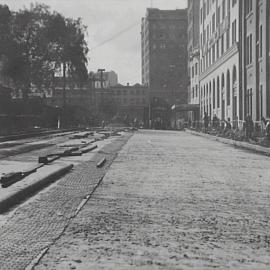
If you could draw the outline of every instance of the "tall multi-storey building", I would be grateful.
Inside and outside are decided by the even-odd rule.
[[[270,36],[270,0],[242,0],[240,3],[240,14],[241,22],[240,33],[241,42],[240,46],[241,50],[241,54],[240,63],[242,68],[240,77],[241,93],[241,104],[242,106],[241,117],[245,117],[247,115],[251,115],[254,121],[260,121],[262,116],[270,118]]]
[[[201,0],[200,3],[200,88],[200,98],[201,116],[205,113],[211,118],[215,115],[220,119],[233,121],[236,126],[242,118],[240,102],[241,95],[239,89],[239,61],[240,57],[238,44],[240,39],[239,32],[240,28],[239,9],[239,0]]]
[[[189,82],[188,91],[189,89],[188,98],[189,96],[188,103],[191,104],[199,104],[199,83],[200,65],[199,67],[200,61],[200,50],[199,52],[200,44],[200,2],[197,0],[188,0],[188,10],[187,8],[188,16],[188,43],[187,47],[188,51],[188,70]],[[199,115],[194,115],[194,111],[190,116],[190,120],[197,120],[199,117]]]
[[[146,15],[142,20],[141,31],[142,75],[142,84],[150,87],[150,102],[155,98],[160,98],[170,105],[178,103],[187,103],[187,87],[188,83],[187,68],[187,55],[186,51],[187,45],[187,13],[186,9],[166,10],[161,10],[154,8],[148,8]]]

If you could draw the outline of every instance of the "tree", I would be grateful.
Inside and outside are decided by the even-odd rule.
[[[8,44],[3,46],[7,49],[2,50],[2,54],[5,55],[6,59],[4,67],[4,73],[12,79],[17,87],[18,88],[22,89],[24,99],[28,98],[28,93],[31,88],[32,84],[42,84],[43,80],[50,70],[50,65],[46,58],[47,52],[47,43],[45,39],[44,32],[50,16],[49,7],[41,4],[31,4],[30,9],[24,9],[15,13],[10,17],[9,26],[10,24]]]
[[[64,18],[60,13],[55,13],[53,17],[48,26],[47,32],[48,38],[50,41],[49,47],[50,49],[50,60],[54,62],[56,67],[62,67],[63,71],[64,78],[65,78],[66,72],[76,81],[80,83],[87,81],[87,58],[88,48],[85,40],[86,28],[84,25],[82,25],[81,19],[76,19]]]
[[[68,19],[64,18],[61,14],[55,13],[48,26],[47,30],[48,40],[50,40],[49,49],[50,47],[50,59],[54,64],[56,68],[61,68],[63,72],[63,122],[65,123],[66,92],[66,80],[67,74],[76,82],[81,84],[88,80],[87,67],[86,69],[88,48],[85,39],[86,27],[82,25],[81,19],[74,20],[69,18]]]
[[[25,8],[17,12],[11,12],[7,6],[0,5],[0,56],[3,56],[3,73],[12,79],[17,88],[22,90],[24,99],[27,99],[29,91],[33,87],[40,88],[44,86],[49,87],[52,81],[57,68],[62,67],[64,75],[64,83],[67,75],[77,82],[81,83],[87,80],[87,67],[86,69],[88,48],[85,40],[86,28],[82,23],[81,19],[73,19],[67,18],[56,12],[51,12],[48,6],[41,4],[31,4],[29,9]]]

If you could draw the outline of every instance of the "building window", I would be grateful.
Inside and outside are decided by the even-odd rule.
[[[225,0],[223,0],[222,3],[222,20],[226,19],[225,18]]]
[[[192,66],[192,78],[194,78],[194,66]]]
[[[217,52],[217,59],[218,59],[220,55],[219,54],[219,39],[218,39],[216,44]]]
[[[227,85],[227,105],[229,106],[230,105],[231,95],[230,79],[230,74],[228,70],[227,73],[227,83],[226,81]]]
[[[206,17],[206,5],[204,1],[203,8],[203,18],[205,21]]]
[[[236,42],[236,20],[234,20],[232,24],[232,44],[233,46]]]
[[[224,52],[224,33],[221,38],[221,53],[223,56]]]
[[[217,29],[220,23],[220,7],[218,7],[217,12],[216,25]]]
[[[213,109],[215,109],[216,103],[216,91],[215,84],[215,80],[213,80]]]
[[[219,76],[217,79],[217,108],[220,108],[220,87]]]
[[[252,63],[252,35],[251,33],[248,37],[247,35],[246,42],[246,64],[248,65]]]
[[[263,85],[260,85],[260,120],[263,115]]]
[[[215,43],[212,47],[212,63],[215,63]]]
[[[216,32],[215,31],[216,22],[215,21],[215,12],[212,16],[212,33]]]
[[[230,29],[227,29],[226,34],[226,50],[228,50],[230,46]]]
[[[252,89],[248,89],[247,91],[246,102],[247,114],[252,116]]]
[[[254,0],[246,0],[244,1],[246,5],[245,6],[245,10],[247,16],[252,10],[252,1]]]
[[[260,25],[260,37],[258,38],[260,38],[259,53],[259,57],[262,58],[262,49],[263,43],[262,45],[263,41],[263,27],[264,26]]]
[[[198,63],[195,63],[195,75],[198,75]]]

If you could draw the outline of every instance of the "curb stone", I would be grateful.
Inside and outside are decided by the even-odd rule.
[[[219,137],[207,134],[189,130],[186,129],[185,132],[196,136],[200,136],[208,139],[226,144],[235,146],[236,147],[252,151],[265,155],[270,156],[270,148],[266,148],[258,145],[251,144],[246,142],[238,141],[230,139]]]
[[[67,173],[68,171],[72,169],[73,165],[74,164],[70,164],[62,167],[50,173],[44,177],[42,177],[28,185],[17,189],[13,192],[12,192],[0,200],[0,214],[6,212],[11,208],[20,202],[31,196],[37,191],[41,189],[51,183],[55,181],[60,177]]]

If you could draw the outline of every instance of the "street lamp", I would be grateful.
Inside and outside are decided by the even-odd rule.
[[[174,86],[173,80],[174,78],[174,74],[176,73],[174,73],[176,66],[177,65],[171,64],[170,63],[169,68],[170,81],[171,91],[171,107],[172,105],[171,109],[174,110],[174,127],[176,130],[176,107]]]
[[[100,77],[101,85],[101,89],[103,89],[103,71],[104,73],[105,69],[98,69],[98,72],[100,72]]]

